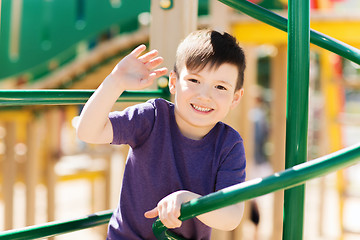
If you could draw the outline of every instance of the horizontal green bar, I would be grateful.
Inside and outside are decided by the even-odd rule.
[[[201,214],[225,207],[231,205],[260,196],[283,189],[287,189],[302,184],[306,181],[346,167],[348,167],[360,161],[360,143],[320,158],[300,164],[281,172],[279,172],[265,178],[259,178],[248,181],[232,186],[211,194],[195,199],[183,204],[181,208],[181,216],[178,218],[183,221],[192,218]],[[153,225],[153,231],[157,239],[170,239],[163,236],[166,228],[158,218]]]
[[[37,105],[74,105],[85,104],[86,102],[94,92],[96,90],[0,90],[0,106],[14,106]],[[167,89],[160,89],[156,90],[136,91],[127,91],[122,94],[118,100],[118,102],[141,102],[148,99],[153,98],[161,97],[167,99],[169,98],[169,93]]]
[[[262,7],[245,0],[218,0],[221,2],[254,18],[258,20],[268,24],[283,31],[287,32],[287,19],[266,9]],[[314,30],[310,30],[310,39],[311,43],[333,52],[358,64],[360,64],[360,50],[345,43]]]
[[[50,222],[45,224],[27,227],[26,228],[6,231],[0,233],[0,240],[24,240],[37,239],[41,238],[54,236],[66,233],[84,229],[89,228],[108,223],[113,211],[111,209],[106,211],[100,212],[93,214],[80,218],[68,221],[62,221]]]

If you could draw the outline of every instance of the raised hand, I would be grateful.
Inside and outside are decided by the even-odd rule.
[[[143,55],[141,55],[146,49],[146,45],[140,45],[134,49],[131,53],[122,59],[115,67],[109,76],[115,81],[116,81],[120,84],[122,89],[127,90],[137,90],[142,89],[148,87],[152,84],[155,79],[167,73],[167,68],[164,67],[156,69],[163,61],[162,57],[158,56],[158,50],[153,50]]]

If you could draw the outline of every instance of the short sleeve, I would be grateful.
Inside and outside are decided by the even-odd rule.
[[[246,166],[245,152],[243,142],[241,141],[236,143],[226,156],[221,162],[217,173],[215,191],[217,191],[230,186],[240,183],[245,181],[246,174],[245,170]]]
[[[149,102],[144,103],[129,107],[122,111],[117,111],[109,113],[109,118],[111,122],[113,130],[113,140],[111,144],[129,144],[133,148],[134,148],[144,143],[152,131],[155,119],[155,114],[156,110],[154,105]]]

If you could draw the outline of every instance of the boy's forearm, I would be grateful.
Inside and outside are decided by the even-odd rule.
[[[209,227],[225,231],[229,231],[233,230],[239,225],[243,215],[244,209],[244,203],[239,203],[234,205],[233,205],[210,212],[197,216],[197,218]]]
[[[118,98],[124,91],[110,74],[103,82],[89,99],[82,110],[77,128],[77,136],[82,140],[86,142],[93,143],[110,143],[112,140],[112,127],[108,116],[113,106]]]
[[[244,210],[244,203],[240,203],[233,205],[213,211],[197,216],[198,219],[206,225],[213,228],[225,231],[230,231],[236,228],[239,224],[242,218]],[[187,202],[194,199],[201,197],[201,195],[192,192],[186,191],[178,191],[184,193],[183,199],[184,198],[183,202]]]

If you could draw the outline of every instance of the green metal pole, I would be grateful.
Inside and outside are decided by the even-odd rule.
[[[308,119],[309,68],[310,35],[309,0],[300,1],[298,0],[290,0],[288,8],[288,58],[287,93],[286,133],[285,169],[290,168],[296,165],[306,162],[307,158],[307,141]],[[305,185],[302,185],[285,191],[284,200],[284,212],[283,235],[283,240],[302,240],[303,232],[304,201],[305,193]]]
[[[94,92],[96,90],[0,90],[0,106],[14,106],[37,105],[72,105],[85,104],[86,102]],[[122,94],[118,100],[118,102],[141,102],[149,99],[150,98],[163,97],[161,98],[169,99],[170,94],[167,88],[163,88],[156,90],[130,91],[126,91]]]
[[[245,0],[218,0],[221,2],[252,17],[256,19],[272,26],[286,32],[287,30],[287,24],[288,20],[285,18],[268,10],[250,2]],[[310,30],[310,39],[312,43],[323,48],[333,52],[358,64],[360,64],[360,50],[358,49],[331,37],[314,30]]]
[[[0,240],[24,240],[37,239],[54,236],[66,233],[84,229],[93,227],[108,223],[113,211],[111,210],[101,212],[95,213],[84,217],[68,221],[59,221],[46,223],[41,225],[28,227],[21,229],[14,230],[10,230],[0,233]]]

